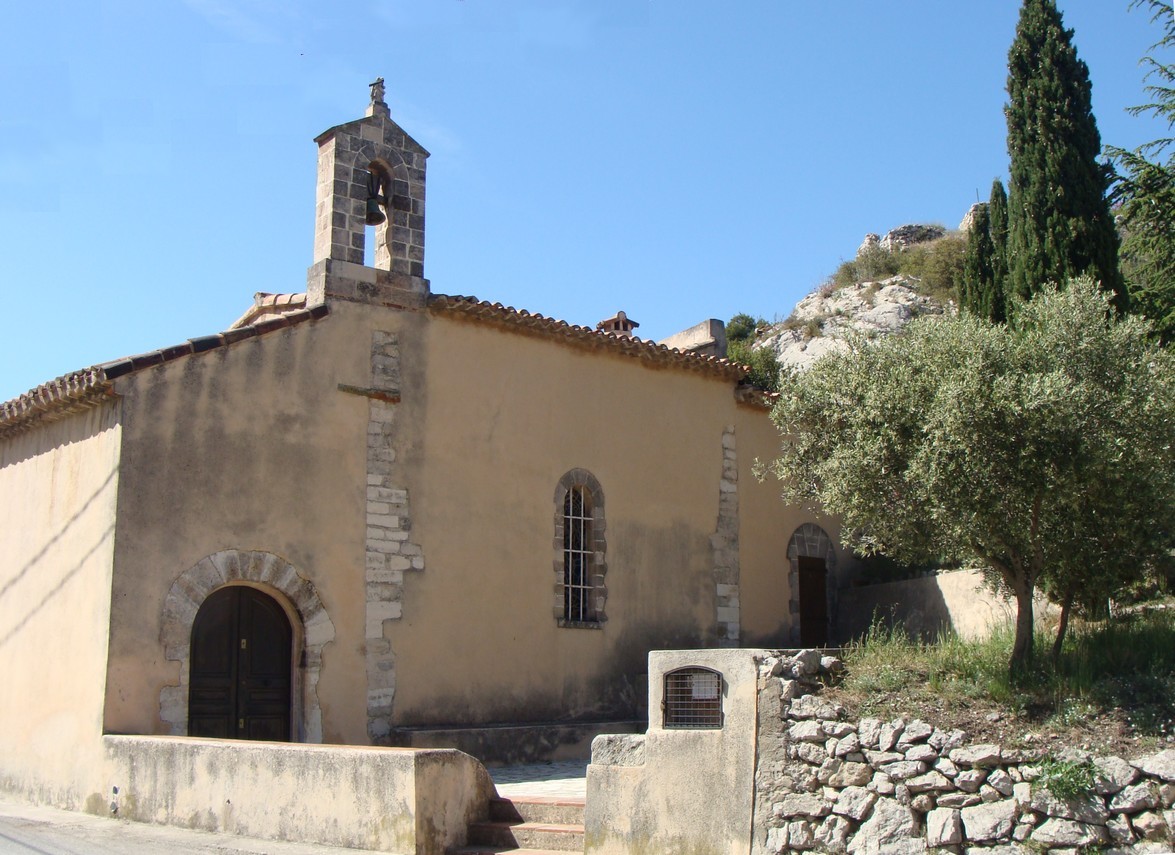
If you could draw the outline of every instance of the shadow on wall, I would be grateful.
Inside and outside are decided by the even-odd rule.
[[[0,647],[7,645],[39,613],[57,596],[74,577],[86,567],[92,556],[104,549],[109,549],[114,533],[113,523],[107,526],[86,549],[81,550],[75,532],[97,502],[110,502],[109,493],[116,484],[116,470],[111,470],[102,482],[59,529],[48,536],[29,560],[0,584],[0,598],[6,607],[16,604],[25,613],[9,626],[0,626]],[[59,577],[50,587],[49,583],[54,573],[60,573]],[[56,548],[69,541],[69,547]],[[62,564],[73,565],[62,571]],[[86,537],[84,530],[80,536]]]
[[[852,588],[842,593],[839,615],[838,637],[846,640],[864,635],[876,619],[891,627],[903,627],[911,637],[930,641],[949,631],[965,639],[976,639],[988,635],[992,629],[1015,620],[1015,603],[1010,598],[994,592],[985,584],[981,571],[971,569],[953,571],[925,577]]]

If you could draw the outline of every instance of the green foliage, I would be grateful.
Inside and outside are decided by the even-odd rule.
[[[900,274],[917,277],[921,280],[920,291],[943,301],[957,300],[963,275],[963,261],[966,239],[959,234],[949,234],[935,240],[910,245],[903,250],[893,252],[876,245],[865,248],[854,259],[842,262],[826,284],[830,291],[866,282],[876,282]]]
[[[1108,596],[1140,573],[1147,562],[1170,547],[1175,516],[1175,361],[1148,341],[1146,325],[1134,318],[1116,321],[1105,296],[1089,279],[1074,281],[1065,291],[1046,290],[1022,306],[1013,325],[996,325],[971,316],[913,321],[902,336],[850,341],[848,350],[828,354],[803,373],[785,370],[773,419],[785,438],[774,470],[783,483],[783,499],[840,516],[847,543],[865,553],[883,553],[905,563],[943,558],[981,564],[1016,597],[1018,610],[1012,661],[1019,668],[1032,656],[1032,594],[1040,583],[1053,590],[1072,585]]]
[[[1005,292],[1007,276],[1006,244],[1007,240],[1007,201],[1002,183],[997,178],[993,183],[990,201],[979,208],[967,237],[960,288],[960,307],[978,317],[997,322],[1005,321]]]
[[[1065,29],[1054,0],[1024,0],[1009,58],[1007,121],[1010,170],[1008,253],[1010,296],[1025,301],[1047,283],[1058,283],[1087,272],[1111,294],[1117,310],[1125,310],[1128,299],[1117,261],[1118,237],[1107,199],[1108,171],[1098,161],[1100,138],[1092,111],[1088,70],[1072,44],[1073,31]]]
[[[779,368],[773,352],[766,348],[754,348],[757,332],[769,326],[765,320],[746,313],[738,313],[732,317],[726,325],[727,347],[727,359],[748,366],[749,370],[747,379],[754,388],[772,392],[778,388]]]
[[[757,318],[745,313],[738,313],[732,317],[725,327],[727,342],[744,342],[753,340],[758,330],[767,326],[767,322],[761,318]]]
[[[945,302],[958,300],[963,275],[966,238],[960,234],[949,234],[935,240],[912,245],[897,253],[899,272],[919,278],[921,292]]]
[[[938,705],[965,706],[971,698],[1005,704],[1041,720],[1067,726],[1118,708],[1126,713],[1126,723],[1134,736],[1162,739],[1175,733],[1175,614],[1167,610],[1133,615],[1079,628],[1071,635],[1059,662],[1037,658],[1026,671],[1008,672],[1007,663],[1014,642],[1010,630],[998,630],[983,640],[968,641],[950,633],[928,642],[913,641],[902,629],[875,622],[865,636],[843,647],[843,656],[847,669],[843,688],[870,698],[879,692],[935,695]]]
[[[1126,279],[1132,310],[1150,319],[1163,343],[1175,341],[1175,156],[1162,157],[1174,140],[1168,137],[1152,141],[1132,151],[1108,147],[1117,167],[1113,194],[1122,242],[1120,256],[1122,271]],[[1134,114],[1148,113],[1166,121],[1169,129],[1175,121],[1175,65],[1161,61],[1159,52],[1175,48],[1175,12],[1166,0],[1135,0],[1131,7],[1149,6],[1153,21],[1161,26],[1163,35],[1143,60],[1149,71],[1146,92],[1153,101],[1130,110]]]
[[[728,340],[727,359],[749,366],[749,372],[747,378],[751,385],[763,391],[773,392],[777,390],[779,382],[779,365],[772,350],[765,348],[752,348],[753,340]]]
[[[1095,768],[1091,760],[1071,760],[1054,757],[1044,758],[1041,764],[1041,774],[1037,781],[1038,785],[1046,789],[1060,800],[1073,801],[1092,794],[1095,790]]]
[[[984,297],[993,280],[992,267],[994,251],[991,241],[989,207],[986,203],[978,207],[972,221],[968,234],[964,262],[963,283],[960,290],[960,309],[982,317],[989,317],[984,309]]]
[[[841,263],[830,279],[836,288],[848,287],[861,282],[882,280],[895,275],[900,272],[901,253],[893,253],[874,244],[862,250],[855,258]]]
[[[988,206],[990,235],[992,244],[992,262],[991,266],[992,286],[991,292],[985,299],[988,309],[986,317],[997,322],[1004,322],[1007,317],[1007,293],[1009,285],[1008,248],[1008,198],[1003,184],[998,178],[993,181]]]

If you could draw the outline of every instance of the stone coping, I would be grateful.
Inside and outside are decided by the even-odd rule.
[[[323,317],[329,313],[326,304],[267,317],[255,323],[228,330],[221,333],[193,338],[181,344],[103,363],[58,377],[0,405],[0,438],[26,430],[38,424],[57,420],[73,413],[96,406],[114,396],[113,380],[139,370],[230,345],[243,340]]]

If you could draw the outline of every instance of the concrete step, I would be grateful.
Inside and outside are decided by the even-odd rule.
[[[501,822],[523,822],[570,825],[583,825],[584,820],[585,800],[581,798],[565,797],[526,796],[524,797],[500,798],[491,799],[489,803],[489,820]]]
[[[584,826],[580,824],[484,821],[469,823],[469,845],[478,846],[502,847],[508,852],[512,846],[516,849],[544,849],[565,852],[584,852]]]

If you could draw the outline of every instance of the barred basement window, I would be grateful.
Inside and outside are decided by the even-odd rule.
[[[604,535],[603,493],[597,480],[585,469],[572,469],[561,478],[555,493],[555,617],[559,626],[600,630],[605,620],[604,607],[607,592],[603,582],[607,568],[604,559],[606,545]]]
[[[720,673],[706,668],[690,667],[666,673],[664,680],[664,692],[662,704],[663,727],[667,729],[720,729],[723,724],[722,697],[722,677]]]

